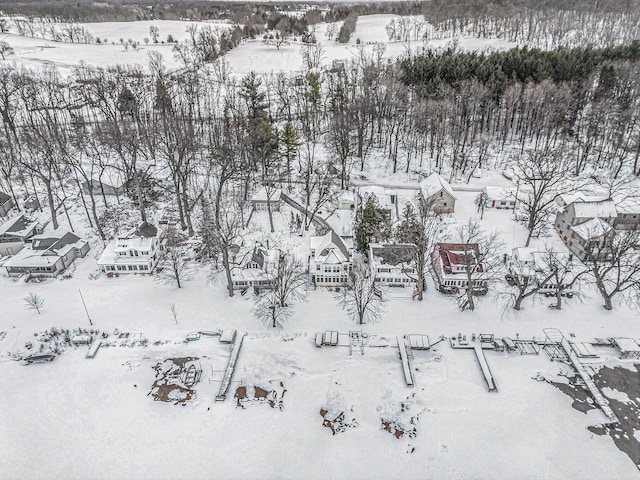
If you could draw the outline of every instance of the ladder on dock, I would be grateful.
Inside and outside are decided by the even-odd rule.
[[[396,337],[399,349],[403,367],[406,382],[408,386],[413,386],[414,382],[411,371],[407,349],[404,339],[399,338],[401,337]]]
[[[593,397],[596,403],[611,423],[619,423],[619,420],[609,405],[609,401],[605,398],[596,385],[576,352],[568,341],[560,331],[559,329],[553,328],[548,328],[543,330],[546,336],[544,347],[552,360],[557,359],[570,363],[576,371]]]
[[[246,334],[245,332],[240,332],[235,335],[235,341],[232,348],[225,371],[218,395],[215,397],[216,402],[225,400],[235,368],[241,346],[242,346],[243,339]]]
[[[478,345],[474,345],[473,349],[488,388],[489,392],[497,392],[497,388],[496,384],[483,351],[482,347]]]
[[[595,401],[605,415],[611,423],[619,423],[619,420],[609,405],[609,401],[604,397],[585,368],[577,354],[566,339],[567,338],[563,338],[560,345],[567,355],[572,365],[580,376],[593,397]]]

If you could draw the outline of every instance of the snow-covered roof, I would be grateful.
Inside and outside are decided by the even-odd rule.
[[[619,214],[636,214],[640,213],[640,198],[633,198],[629,197],[622,199],[616,203],[616,209]]]
[[[440,175],[436,171],[429,176],[420,182],[421,191],[425,199],[441,191],[442,190],[446,191],[449,195],[455,199],[456,197],[450,184]]]
[[[575,226],[572,226],[571,229],[572,230],[579,235],[582,239],[587,240],[600,237],[610,231],[612,228],[609,224],[601,219],[596,217]]]
[[[0,192],[0,205],[2,205],[3,204],[9,200],[11,200],[11,197],[7,194],[1,191]]]
[[[343,190],[338,194],[337,199],[340,201],[347,201],[354,202],[354,194],[352,191],[348,190]]]
[[[151,224],[145,221],[143,221],[127,235],[130,238],[137,237],[152,238],[157,236],[158,234],[157,228]]]
[[[348,261],[350,256],[349,253],[349,249],[352,248],[348,238],[343,238],[338,235],[332,230],[323,236],[314,236],[310,237],[310,249],[315,251],[315,260],[318,262],[325,262],[331,260],[333,258],[340,263]]]
[[[0,235],[5,234],[12,235],[18,237],[25,237],[31,234],[35,229],[37,225],[37,221],[31,221],[25,218],[24,215],[19,215],[8,220],[0,225]]]
[[[522,262],[529,262],[534,263],[534,254],[539,251],[537,247],[517,247],[512,250],[512,255],[513,259]]]
[[[617,216],[616,206],[612,199],[601,201],[591,201],[587,202],[581,201],[577,201],[573,202],[573,205],[576,218],[592,218],[596,217],[603,218],[613,218]]]
[[[75,248],[80,249],[86,245],[86,241],[69,232],[54,232],[53,234],[35,236],[34,244],[26,247],[21,250],[4,263],[4,267],[46,267],[54,265],[59,259]],[[40,242],[45,242],[46,248],[39,248]]]
[[[251,198],[251,202],[267,202],[267,192],[265,186],[260,186],[256,192]],[[281,195],[281,189],[277,189],[272,191],[269,198],[269,202],[279,202]]]
[[[490,200],[515,200],[515,196],[512,189],[503,187],[495,186],[486,186],[482,189],[487,195]]]
[[[379,265],[390,265],[409,264],[414,262],[417,247],[413,244],[386,244],[370,243],[371,261]]]
[[[364,199],[368,195],[374,195],[377,199],[380,206],[385,209],[392,209],[391,195],[395,195],[396,193],[395,189],[390,189],[386,187],[375,185],[367,185],[359,187],[359,193],[360,197]]]
[[[609,196],[604,194],[600,195],[587,194],[583,192],[577,192],[569,194],[562,194],[557,196],[556,201],[562,206],[566,206],[577,201],[586,202],[599,202],[604,201],[609,199]]]
[[[107,185],[116,188],[120,188],[124,185],[125,181],[125,177],[123,172],[116,168],[110,166],[102,167],[100,172],[92,177],[92,181],[102,183],[103,185]]]

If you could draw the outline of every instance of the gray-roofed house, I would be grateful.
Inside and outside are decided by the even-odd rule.
[[[416,265],[415,260],[417,251],[417,247],[413,244],[389,244],[369,243],[369,264],[373,275],[377,284],[385,286],[392,286],[401,287],[410,286],[416,283]]]
[[[26,242],[38,232],[38,222],[27,219],[24,215],[19,215],[0,224],[0,256],[10,256],[15,254],[22,250]]]
[[[618,214],[614,201],[610,199],[603,200],[597,199],[585,201],[580,197],[576,197],[557,212],[554,226],[560,237],[567,246],[569,250],[581,260],[585,260],[588,245],[603,242],[607,236],[614,233],[613,226]]]
[[[421,199],[427,207],[437,213],[454,213],[456,198],[451,186],[442,176],[437,173],[433,173],[428,177],[423,180],[420,184]]]
[[[4,217],[8,216],[8,212],[13,208],[14,204],[11,196],[1,191],[0,192],[0,217]]]
[[[56,277],[70,266],[76,258],[81,258],[85,257],[90,248],[87,241],[70,232],[54,232],[49,234],[37,235],[31,238],[33,242],[3,264],[9,276],[16,277],[26,274],[30,274],[45,277]]]
[[[322,236],[314,236],[310,237],[310,253],[309,264],[311,279],[314,285],[330,287],[345,286],[347,282],[347,277],[351,269],[353,252],[353,238],[340,236],[331,229],[329,232]]]

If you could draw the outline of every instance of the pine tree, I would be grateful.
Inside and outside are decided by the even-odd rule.
[[[284,162],[284,170],[289,186],[291,183],[291,176],[292,166],[297,157],[298,149],[301,144],[299,134],[291,123],[287,122],[284,126],[282,132],[280,133],[281,147],[281,155]]]
[[[372,194],[367,196],[364,207],[359,207],[356,217],[355,235],[356,239],[356,250],[366,255],[371,241],[383,241],[388,239],[391,234],[391,229],[389,213],[380,207],[376,196]]]

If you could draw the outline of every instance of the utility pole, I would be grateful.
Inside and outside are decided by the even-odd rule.
[[[85,311],[90,324],[91,325],[93,326],[93,324],[88,312],[81,290],[79,288],[79,292]]]

